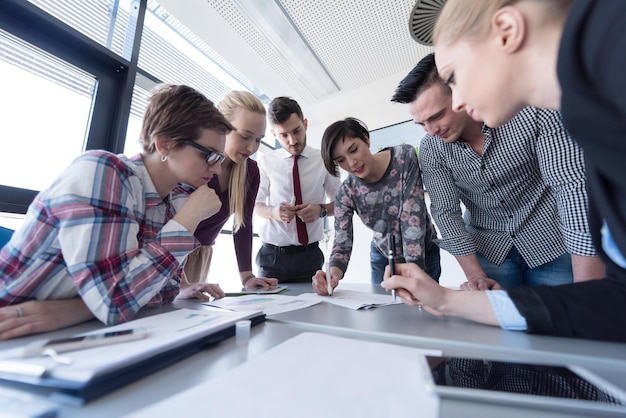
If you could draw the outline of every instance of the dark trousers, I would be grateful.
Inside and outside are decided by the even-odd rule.
[[[324,256],[317,242],[304,247],[302,246],[294,246],[278,247],[264,243],[257,254],[256,261],[258,268],[258,277],[277,278],[280,283],[291,282],[298,282],[311,283],[316,271],[322,269],[324,261]]]

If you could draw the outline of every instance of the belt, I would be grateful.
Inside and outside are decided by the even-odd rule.
[[[294,254],[304,252],[318,248],[318,242],[314,242],[307,245],[298,246],[294,245],[290,246],[276,246],[271,244],[265,243],[261,244],[266,248],[277,253],[286,254]]]

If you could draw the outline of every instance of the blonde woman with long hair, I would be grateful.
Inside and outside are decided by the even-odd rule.
[[[453,90],[453,110],[463,111],[491,126],[500,126],[527,105],[561,110],[564,126],[583,149],[589,200],[589,222],[595,246],[606,266],[606,275],[601,279],[556,286],[517,287],[507,290],[458,292],[440,287],[409,264],[396,267],[396,275],[382,282],[386,289],[398,289],[398,294],[406,304],[424,306],[429,312],[444,316],[457,316],[513,330],[523,330],[530,333],[626,342],[626,194],[624,162],[626,158],[624,123],[626,119],[626,83],[624,79],[626,35],[626,3],[622,0],[517,0],[448,0],[439,16],[434,33],[436,62],[439,74]]]
[[[256,278],[252,271],[252,215],[260,179],[257,163],[249,157],[257,151],[266,129],[266,111],[261,101],[251,93],[244,91],[232,91],[216,106],[235,129],[227,135],[221,172],[209,181],[208,186],[216,191],[222,203],[222,207],[218,213],[200,224],[194,234],[203,245],[189,255],[185,268],[187,279],[191,282],[203,282],[207,280],[211,263],[212,247],[222,228],[230,216],[234,214],[233,229],[233,239],[242,285],[249,288],[274,286],[278,283],[276,279]]]

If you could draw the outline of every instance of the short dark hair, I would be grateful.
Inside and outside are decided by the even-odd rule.
[[[160,84],[154,88],[144,114],[140,138],[144,151],[151,153],[155,151],[154,137],[158,135],[166,135],[175,143],[188,139],[197,139],[201,134],[203,129],[213,129],[226,134],[235,129],[218,110],[212,101],[207,98],[204,94],[193,88],[185,85]]]
[[[304,120],[303,113],[298,103],[294,100],[288,97],[281,96],[273,99],[268,106],[268,119],[272,125],[279,124],[285,122],[294,112],[300,120]]]
[[[392,102],[407,104],[413,102],[420,93],[433,85],[437,84],[441,86],[447,94],[451,94],[451,90],[443,81],[439,76],[435,62],[434,53],[430,53],[421,60],[418,63],[400,83],[391,99]]]
[[[339,172],[332,156],[333,151],[340,139],[344,141],[346,137],[353,138],[359,138],[366,142],[370,139],[368,129],[365,123],[355,118],[349,117],[342,120],[335,122],[326,128],[323,134],[321,144],[321,154],[325,167],[330,174],[339,178]]]

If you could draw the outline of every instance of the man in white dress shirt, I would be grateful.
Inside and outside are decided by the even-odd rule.
[[[287,97],[278,97],[272,100],[268,108],[268,117],[271,127],[271,131],[283,148],[259,155],[258,162],[261,178],[255,206],[255,214],[265,220],[260,231],[263,244],[257,255],[256,260],[259,269],[258,276],[279,278],[279,282],[310,282],[316,271],[322,268],[324,257],[318,243],[323,237],[324,218],[333,214],[335,197],[340,184],[340,179],[329,174],[324,167],[320,151],[306,145],[306,133],[308,122],[304,117],[301,108],[295,100]]]

